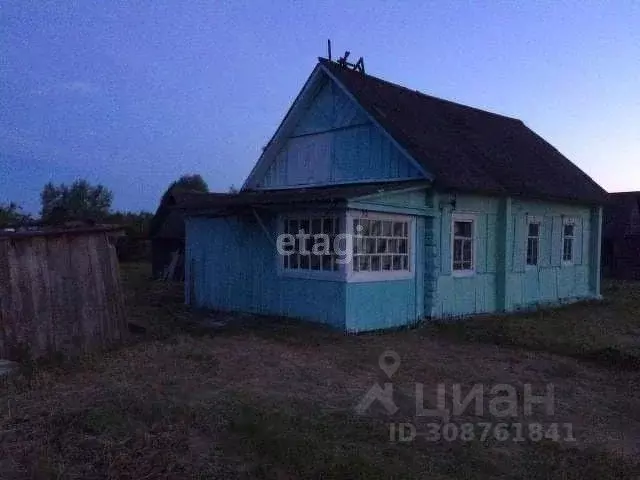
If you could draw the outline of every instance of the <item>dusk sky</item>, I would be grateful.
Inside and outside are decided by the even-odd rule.
[[[378,2],[374,1],[244,2],[71,2],[17,1],[4,1],[0,7],[0,202],[16,201],[33,214],[39,211],[39,192],[46,181],[70,182],[79,177],[102,183],[114,191],[114,208],[132,210],[154,210],[165,187],[183,173],[201,173],[213,191],[241,185],[318,59],[326,54],[326,38],[332,38],[334,56],[349,49],[354,57],[364,56],[367,73],[434,95],[522,119],[609,191],[640,190],[640,2]]]

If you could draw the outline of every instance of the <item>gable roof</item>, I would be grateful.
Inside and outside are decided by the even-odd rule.
[[[572,201],[594,204],[604,203],[607,194],[600,186],[556,149],[519,120],[430,96],[371,76],[362,74],[321,58],[319,64],[323,70],[349,93],[373,119],[427,171],[434,175],[434,186],[446,189]]]

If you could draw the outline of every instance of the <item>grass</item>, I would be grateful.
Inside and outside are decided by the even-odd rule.
[[[346,336],[320,327],[263,319],[212,333],[198,327],[198,319],[222,314],[191,312],[181,304],[181,286],[149,281],[147,265],[125,265],[123,269],[130,319],[146,326],[146,332],[118,349],[72,361],[27,367],[0,385],[0,475],[1,479],[100,478],[248,478],[283,479],[303,478],[564,479],[638,479],[637,448],[640,442],[640,400],[631,393],[640,386],[638,372],[614,370],[570,357],[530,350],[531,345],[508,342],[508,348],[484,341],[487,336],[451,337],[451,331],[427,328],[376,335]],[[420,428],[433,419],[416,417],[414,382],[425,384],[425,406],[434,403],[432,391],[437,383],[462,383],[465,389],[475,384],[555,384],[556,413],[552,419],[542,417],[506,419],[479,417],[466,413],[451,422],[502,421],[572,422],[577,442],[428,441],[424,436],[407,443],[389,441],[389,422],[413,422]],[[378,404],[361,416],[353,408],[372,385],[390,380],[378,369],[378,356],[389,348],[401,355],[401,365],[392,379],[398,412],[390,416]],[[625,285],[613,292],[611,303],[596,306],[608,320],[625,311],[633,317],[636,287]],[[553,341],[570,353],[575,337],[553,329]],[[501,318],[515,339],[523,316]],[[625,317],[610,338],[615,339],[634,327],[632,318]],[[572,321],[572,307],[557,311],[557,321]],[[544,346],[545,335],[532,322],[528,327]],[[610,344],[596,337],[587,348],[600,348]],[[472,320],[469,328],[482,331]],[[491,320],[483,328],[494,329]]]
[[[438,333],[455,339],[473,342],[493,343],[498,345],[518,347],[534,350],[551,352],[597,362],[616,368],[640,370],[640,282],[616,282],[610,281],[605,283],[603,290],[604,301],[585,302],[552,309],[548,308],[509,316],[485,316],[473,318],[460,322],[436,325],[435,329]]]

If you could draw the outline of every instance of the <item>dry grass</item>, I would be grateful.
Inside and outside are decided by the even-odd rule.
[[[604,284],[603,292],[604,300],[596,302],[585,302],[554,309],[543,309],[511,316],[488,316],[472,318],[461,322],[439,325],[435,327],[438,333],[460,340],[488,343],[551,352],[597,362],[618,369],[640,370],[640,282],[619,282],[609,281]]]
[[[608,369],[568,357],[480,343],[458,342],[427,328],[379,335],[346,336],[318,327],[287,322],[240,326],[209,334],[194,326],[198,317],[180,304],[181,294],[175,286],[148,282],[144,268],[127,266],[130,317],[147,324],[149,330],[134,343],[108,353],[56,365],[26,367],[0,388],[0,478],[270,478],[277,479],[310,478],[579,479],[638,478],[640,466],[634,459],[640,443],[639,373]],[[390,443],[388,422],[411,421],[421,426],[426,419],[415,417],[414,382],[425,384],[425,405],[433,404],[436,383],[462,383],[465,390],[475,383],[554,384],[556,411],[553,418],[545,418],[538,410],[532,419],[519,418],[508,421],[573,422],[577,442],[429,442],[421,437],[410,443]],[[403,361],[393,379],[398,412],[390,417],[379,405],[360,417],[353,408],[374,383],[388,381],[378,367],[378,356],[388,348],[397,351]],[[465,414],[451,422],[502,421]]]

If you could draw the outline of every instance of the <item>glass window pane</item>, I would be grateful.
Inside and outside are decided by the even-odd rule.
[[[325,233],[329,234],[333,232],[333,219],[331,218],[327,218],[323,219],[323,230],[322,228],[323,233]]]
[[[299,223],[299,229],[305,232],[305,233],[309,233],[310,229],[309,228],[309,220],[301,220]]]
[[[406,239],[400,239],[398,242],[398,249],[399,253],[407,253],[408,251],[408,240]]]
[[[376,253],[385,253],[387,250],[387,243],[386,239],[382,238],[380,238],[376,240]]]
[[[319,255],[313,255],[313,253],[310,257],[310,266],[312,270],[320,270],[321,260],[321,256]]]
[[[371,221],[370,230],[370,235],[373,236],[378,236],[381,234],[382,230],[382,222],[378,220],[373,220],[375,221]]]
[[[300,255],[300,268],[303,269],[309,269],[310,262],[309,259],[309,255]]]
[[[382,270],[386,271],[391,270],[392,262],[392,257],[389,255],[383,255],[382,258],[381,262]]]
[[[324,255],[320,258],[322,258],[322,270],[325,271],[331,271],[332,267],[331,259],[331,255]]]
[[[394,255],[393,258],[393,270],[401,270],[402,266],[402,256],[398,255]]]
[[[392,236],[392,230],[393,230],[391,221],[383,221],[382,235],[387,237]]]
[[[455,235],[460,237],[471,238],[472,236],[472,223],[468,221],[460,221],[455,223]]]
[[[464,261],[471,261],[472,257],[472,245],[471,241],[467,240],[463,240],[463,257]]]
[[[380,256],[376,255],[371,256],[371,271],[380,271],[381,267],[381,261]]]
[[[458,262],[462,261],[462,240],[460,239],[455,239],[454,242],[454,262]]]
[[[404,235],[404,222],[394,222],[393,225],[393,236],[398,237],[403,237]]]
[[[408,256],[406,255],[402,257],[402,269],[407,271],[409,270],[408,263]]]
[[[537,223],[530,223],[529,225],[529,229],[528,236],[535,237],[537,237],[539,234],[539,224]]]
[[[364,255],[360,257],[360,267],[362,271],[368,271],[370,270],[370,266],[369,257],[370,256]]]
[[[574,225],[570,224],[568,224],[564,226],[564,235],[567,236],[573,236],[574,232]]]
[[[367,238],[365,241],[366,252],[369,253],[375,253],[376,247],[376,240],[373,238]]]

